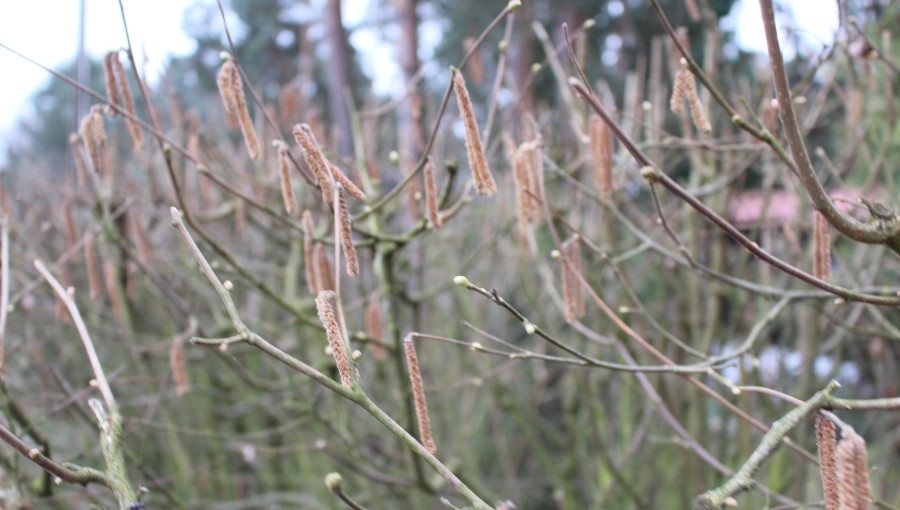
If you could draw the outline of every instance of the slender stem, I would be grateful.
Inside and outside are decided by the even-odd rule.
[[[412,449],[420,457],[440,474],[452,486],[463,495],[479,510],[491,510],[491,506],[487,504],[462,482],[442,463],[402,427],[378,406],[368,398],[357,383],[352,389],[348,389],[311,366],[286,353],[249,329],[240,317],[230,294],[218,277],[186,228],[182,215],[176,208],[171,207],[171,223],[181,233],[199,264],[202,271],[216,291],[241,339],[261,350],[280,362],[294,369],[334,392],[354,402],[367,411]],[[236,338],[230,338],[228,342],[240,342]],[[220,340],[219,345],[224,345]]]
[[[34,266],[38,271],[48,282],[65,305],[82,340],[99,389],[111,414],[118,414],[118,409],[112,392],[85,324],[77,307],[71,295],[66,291],[55,277],[51,274],[40,260],[34,260]]]
[[[900,302],[900,295],[886,296],[860,293],[825,281],[790,264],[762,249],[759,245],[744,234],[736,227],[694,196],[663,172],[659,171],[630,138],[622,130],[592,93],[574,78],[570,78],[570,84],[588,103],[595,112],[604,119],[622,143],[640,165],[644,167],[648,180],[655,180],[692,207],[742,245],[759,259],[796,278],[849,301],[857,301],[884,306],[897,306]]]
[[[449,101],[453,86],[451,79],[447,86],[444,94],[428,140],[420,158],[413,170],[400,181],[393,189],[352,219],[351,223],[357,222],[382,208],[399,194],[409,182],[413,180],[426,163],[431,150],[436,140],[441,122]],[[508,15],[522,4],[513,0],[494,19],[481,34],[460,62],[457,68],[462,69],[472,55],[480,46],[489,33]]]
[[[794,409],[773,424],[769,430],[763,437],[759,445],[736,474],[720,487],[709,491],[697,497],[694,503],[695,508],[702,509],[715,509],[722,508],[725,500],[737,493],[752,488],[755,484],[752,478],[762,464],[786,439],[787,434],[809,413],[821,407],[823,403],[827,402],[829,395],[840,386],[836,381],[832,381],[826,387],[800,406]]]
[[[108,487],[107,479],[103,473],[96,469],[59,464],[47,457],[36,448],[30,447],[0,423],[0,438],[21,454],[48,472],[67,483],[75,483],[79,484],[98,483]]]
[[[799,176],[814,206],[838,231],[855,241],[872,244],[885,244],[900,254],[900,219],[895,214],[890,220],[863,223],[853,218],[837,208],[826,192],[815,172],[800,129],[793,103],[783,57],[778,38],[773,0],[759,0],[776,93],[786,138]]]

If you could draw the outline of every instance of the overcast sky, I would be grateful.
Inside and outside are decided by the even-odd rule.
[[[3,0],[0,9],[0,42],[51,68],[56,67],[74,58],[78,47],[79,0]],[[146,55],[148,72],[151,80],[164,64],[167,55],[183,55],[192,53],[194,46],[181,30],[184,9],[197,2],[213,4],[216,0],[124,0],[125,12],[138,62],[142,62]],[[0,154],[5,153],[6,141],[17,118],[29,112],[28,95],[49,79],[45,72],[0,48],[0,68],[5,79],[0,82]],[[95,58],[109,51],[126,45],[117,0],[86,0],[86,49]],[[789,0],[800,29],[808,34],[810,43],[819,45],[830,40],[837,26],[837,9],[835,0]],[[739,0],[729,19],[737,27],[739,44],[744,48],[765,52],[757,0]],[[370,67],[390,70],[381,82],[392,82],[400,73],[391,62],[391,49],[376,45],[377,39],[370,34],[359,33],[351,40],[358,50],[368,55],[367,61],[385,63]],[[353,27],[365,11],[368,0],[344,0],[345,23]]]

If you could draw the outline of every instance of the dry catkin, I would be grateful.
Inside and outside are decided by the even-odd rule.
[[[114,105],[119,106],[121,103],[119,91],[116,81],[116,74],[112,60],[118,58],[118,52],[110,52],[105,55],[103,63],[104,65],[104,76],[107,93],[107,97],[109,102]]]
[[[540,192],[540,183],[543,173],[543,162],[539,144],[535,141],[524,143],[519,147],[523,154],[524,176],[526,180],[526,189],[527,187],[526,200],[529,222],[536,223],[540,222],[540,202],[537,197]]]
[[[532,199],[528,193],[529,191],[536,192],[531,187],[531,157],[525,144],[521,144],[514,152],[512,161],[513,165],[513,172],[514,184],[516,189],[517,217],[520,233],[524,236],[528,234],[529,228],[533,218]]]
[[[704,107],[699,97],[695,81],[693,75],[688,77],[688,96],[693,122],[698,129],[704,133],[709,133],[712,131],[712,127],[704,111]]]
[[[330,299],[333,293],[329,291],[320,291],[315,300],[317,310],[319,318],[325,328],[328,341],[338,370],[342,385],[348,389],[352,389],[352,381],[350,375],[350,364],[342,333],[334,314]]]
[[[136,113],[134,101],[127,76],[121,63],[118,56],[118,52],[113,52],[110,58],[110,62],[114,70],[123,105],[127,113],[131,116],[136,118]],[[132,119],[126,117],[126,124],[130,135],[134,144],[135,148],[139,150],[143,148],[144,142],[143,134],[138,124]]]
[[[529,174],[531,183],[529,188],[534,190],[531,195],[532,213],[532,221],[539,224],[541,217],[541,210],[542,204],[539,198],[543,195],[544,177],[544,167],[542,143],[542,139],[539,134],[537,138],[529,142],[529,153],[531,157],[531,162]]]
[[[338,211],[341,243],[346,261],[346,270],[349,276],[356,276],[359,272],[358,258],[352,238],[352,234],[349,214],[343,194],[338,189]]]
[[[121,301],[118,287],[117,276],[117,270],[114,261],[110,260],[106,260],[103,264],[103,276],[106,290],[114,317],[119,324],[125,324],[124,305]]]
[[[835,453],[837,432],[835,424],[821,413],[817,413],[815,422],[818,453],[826,510],[839,510],[838,474]]]
[[[294,120],[300,117],[301,105],[303,100],[300,88],[294,81],[283,86],[279,93],[279,108],[280,120],[284,126],[290,126]]]
[[[131,215],[135,236],[135,243],[137,247],[139,262],[146,267],[149,267],[152,252],[150,244],[146,236],[146,233],[143,227],[143,223],[138,209],[132,209]]]
[[[95,257],[94,240],[94,235],[89,232],[85,235],[84,242],[84,255],[89,287],[89,295],[92,300],[98,299],[101,292],[101,284]]]
[[[82,119],[80,123],[79,131],[89,157],[92,167],[95,172],[99,172],[102,164],[102,150],[106,144],[106,138],[104,133],[102,116],[100,113],[99,106],[94,106]]]
[[[384,335],[384,330],[382,309],[380,301],[376,295],[370,298],[365,311],[364,324],[366,334],[369,338],[381,340]],[[367,342],[367,348],[374,360],[381,361],[387,360],[388,351],[385,347],[375,342]]]
[[[176,394],[180,397],[189,391],[190,385],[186,370],[183,344],[184,338],[174,338],[171,343],[169,355],[169,362],[176,388]]]
[[[237,109],[230,68],[225,65],[231,61],[226,61],[221,68],[217,76],[217,85],[226,115],[226,122],[228,126],[232,128],[237,125]]]
[[[296,208],[296,201],[292,186],[289,163],[288,150],[284,143],[278,143],[278,158],[281,189],[285,210],[289,215],[293,213]]]
[[[362,203],[366,200],[366,196],[363,191],[340,170],[340,168],[333,164],[330,164],[331,173],[336,182],[340,183],[349,194]]]
[[[496,184],[488,166],[485,154],[480,137],[471,101],[462,74],[458,70],[453,73],[453,84],[457,99],[460,113],[464,124],[466,145],[469,163],[472,170],[475,189],[478,194],[494,195],[496,191]]]
[[[404,343],[404,347],[413,394],[416,413],[421,443],[433,455],[437,450],[431,434],[430,422],[424,388],[412,334],[405,336]]]
[[[376,296],[372,296],[369,300],[365,312],[365,319],[364,324],[366,336],[376,339],[383,339],[383,318],[380,300]]]
[[[235,63],[229,59],[224,62],[220,71],[218,79],[220,92],[223,96],[223,101],[227,104],[226,108],[236,115],[242,132],[246,147],[251,159],[257,159],[259,155],[259,144],[256,134],[247,106],[240,73]],[[231,94],[230,100],[224,97],[227,92]]]
[[[866,444],[863,438],[848,427],[843,427],[842,432],[842,437],[837,447],[836,452],[840,507],[841,510],[867,510],[871,502],[871,497],[868,478],[868,474]]]
[[[582,291],[578,280],[575,275],[580,273],[580,249],[577,236],[562,243],[561,247],[562,269],[562,276],[565,320],[569,323],[575,322],[576,317],[584,317],[585,310]]]
[[[323,200],[329,204],[333,201],[332,194],[332,176],[330,170],[330,164],[325,158],[320,149],[312,130],[308,124],[298,124],[293,127],[292,132],[297,142],[300,147],[307,165],[314,174],[322,192]]]
[[[69,143],[72,150],[73,156],[75,163],[77,175],[77,184],[78,188],[83,188],[86,184],[87,176],[87,172],[83,155],[78,144],[78,134],[72,133],[69,138]]]
[[[434,166],[433,161],[429,158],[426,162],[425,166],[423,170],[425,191],[426,210],[429,220],[436,229],[442,227],[442,220],[439,212],[438,193],[436,183]]]
[[[687,91],[687,80],[689,77],[689,71],[686,69],[681,69],[676,75],[672,94],[670,100],[670,108],[673,113],[680,115],[683,113],[683,107],[684,101]]]
[[[597,115],[592,115],[590,119],[590,140],[594,163],[594,171],[595,183],[599,191],[602,198],[606,201],[610,201],[613,184],[613,167],[614,141],[612,133],[605,121]]]
[[[72,204],[71,200],[66,200],[63,205],[64,217],[66,230],[67,241],[71,249],[72,247],[73,249],[78,241],[78,237],[74,217],[72,211]],[[77,251],[72,258],[74,262],[77,258]]]
[[[814,264],[813,273],[815,277],[826,281],[830,280],[831,274],[830,232],[830,225],[828,221],[820,211],[814,211],[814,232],[813,239],[814,251],[813,255],[814,259]]]
[[[312,240],[314,227],[311,213],[309,210],[305,210],[302,215],[302,222],[304,233],[303,243],[304,253],[305,275],[309,292],[314,295],[318,293],[319,290],[316,277],[316,260],[313,251],[313,242]]]
[[[674,113],[679,114],[683,113],[683,99],[687,97],[689,104],[694,125],[701,131],[705,133],[711,132],[712,128],[710,123],[705,114],[704,109],[697,90],[695,79],[690,70],[686,68],[683,68],[677,73],[674,88],[670,103],[670,107]]]
[[[475,84],[479,84],[484,80],[486,73],[484,65],[478,52],[473,50],[476,40],[472,37],[466,37],[462,42],[462,46],[465,53],[468,54],[471,52],[471,56],[468,61],[467,68]]]
[[[333,266],[321,243],[315,243],[314,249],[315,267],[315,275],[316,287],[319,292],[326,290],[334,290],[333,275]]]

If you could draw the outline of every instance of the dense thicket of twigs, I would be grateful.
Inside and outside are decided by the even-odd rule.
[[[778,64],[780,45],[768,34],[771,60],[753,76],[729,74],[715,17],[705,1],[684,3],[698,21],[689,39],[657,11],[670,33],[656,38],[615,96],[598,73],[598,57],[585,49],[593,25],[545,29],[513,0],[484,31],[506,36],[497,53],[470,39],[467,56],[446,74],[444,97],[424,97],[424,108],[350,104],[353,132],[336,132],[294,83],[281,92],[278,104],[265,104],[229,46],[217,78],[222,101],[198,108],[141,82],[128,49],[107,56],[106,90],[95,90],[93,107],[70,139],[74,166],[52,180],[38,165],[10,169],[3,179],[2,362],[2,506],[13,508],[153,507],[158,508],[436,508],[444,505],[481,508],[645,508],[796,507],[900,507],[896,439],[899,221],[891,201],[897,196],[896,61],[891,44],[897,14],[895,3],[881,17],[844,18],[837,39],[804,63]],[[531,73],[555,82],[552,97],[540,98],[512,72],[477,78],[475,68],[502,69],[522,27],[540,44]],[[396,144],[397,110],[413,116],[424,134],[420,143]],[[33,263],[38,258],[69,293],[54,293]],[[339,157],[340,137],[352,139],[353,154]],[[771,0],[759,1],[772,29]],[[83,346],[96,348],[96,365]]]

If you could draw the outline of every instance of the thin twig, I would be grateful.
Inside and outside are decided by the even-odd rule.
[[[49,283],[57,295],[64,303],[82,340],[92,368],[97,385],[110,412],[118,415],[118,409],[110,387],[87,329],[78,308],[70,294],[66,291],[55,277],[51,274],[40,260],[34,260],[34,266],[38,271]]]

